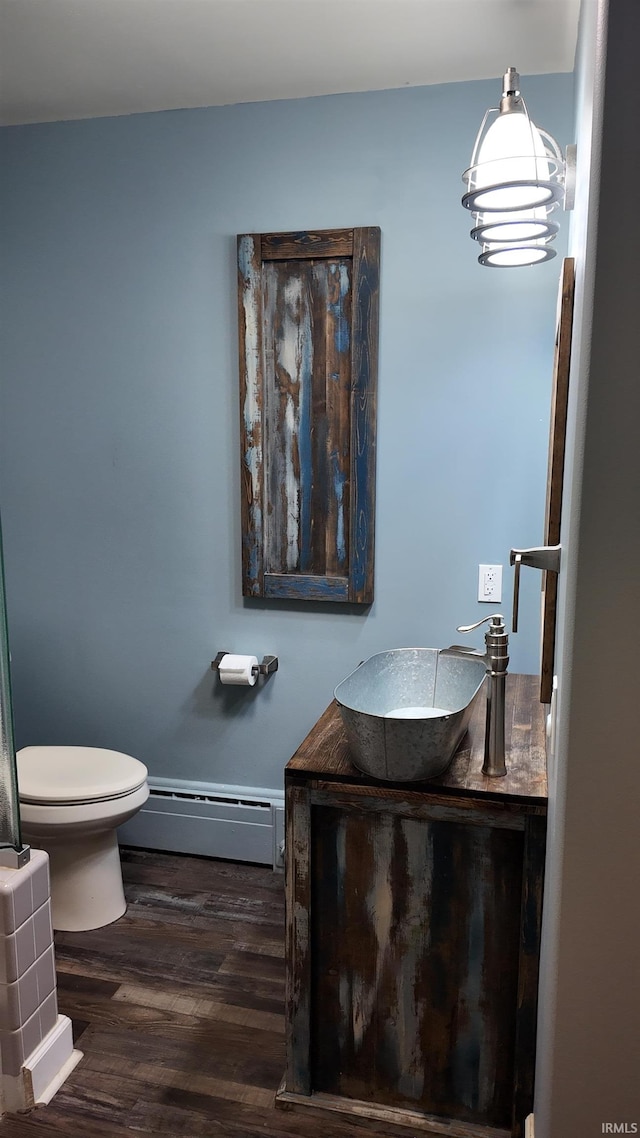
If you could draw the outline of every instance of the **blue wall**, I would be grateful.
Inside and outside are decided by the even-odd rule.
[[[410,644],[440,646],[459,639],[454,628],[493,611],[476,601],[478,562],[505,564],[505,613],[510,614],[509,547],[539,543],[543,535],[549,406],[559,259],[541,267],[500,272],[479,268],[460,201],[461,177],[485,106],[496,104],[499,82],[493,81],[22,127],[2,130],[2,301],[0,469],[17,743],[83,743],[123,749],[143,759],[155,776],[280,787],[283,765],[329,701],[336,683],[375,650]],[[239,232],[334,227],[378,224],[382,231],[376,601],[369,611],[281,602],[242,601],[240,557],[235,235]],[[565,145],[571,138],[572,76],[528,78],[525,92],[536,119]],[[261,689],[222,689],[208,667],[221,649],[280,656],[280,671]],[[523,573],[522,631],[512,639],[512,668],[532,672],[538,669],[540,575]]]

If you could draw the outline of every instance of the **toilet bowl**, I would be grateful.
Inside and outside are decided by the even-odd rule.
[[[117,835],[117,828],[134,815],[148,798],[147,769],[139,760],[119,752],[98,748],[54,746],[25,747],[16,754],[22,837],[23,841],[48,853],[50,862],[52,922],[55,930],[86,931],[112,923],[126,912]]]

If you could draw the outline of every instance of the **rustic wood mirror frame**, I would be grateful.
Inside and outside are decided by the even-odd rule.
[[[562,503],[572,330],[575,282],[575,263],[573,258],[565,258],[559,286],[550,427],[545,522],[545,546],[560,545]],[[558,574],[553,572],[543,572],[542,579],[543,594],[541,680],[540,701],[545,704],[551,703],[554,666]]]
[[[323,231],[239,235],[238,240],[239,359],[241,411],[242,580],[244,596],[347,602],[366,605],[373,601],[376,412],[380,229],[372,227]]]

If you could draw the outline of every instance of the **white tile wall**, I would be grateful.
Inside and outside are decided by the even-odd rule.
[[[58,1014],[54,955],[50,905],[48,855],[41,850],[32,850],[29,864],[17,870],[0,867],[0,1067],[5,1075],[18,1075],[24,1062],[56,1023]]]

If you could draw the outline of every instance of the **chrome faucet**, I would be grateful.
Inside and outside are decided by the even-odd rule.
[[[473,631],[489,620],[489,627],[485,633],[485,653],[480,650],[459,645],[454,645],[442,651],[442,655],[453,655],[461,658],[472,657],[482,660],[486,665],[488,680],[484,760],[482,772],[489,777],[501,777],[506,775],[505,750],[505,685],[509,660],[508,651],[508,640],[503,615],[495,614],[469,626],[458,626],[457,631],[465,634]]]

